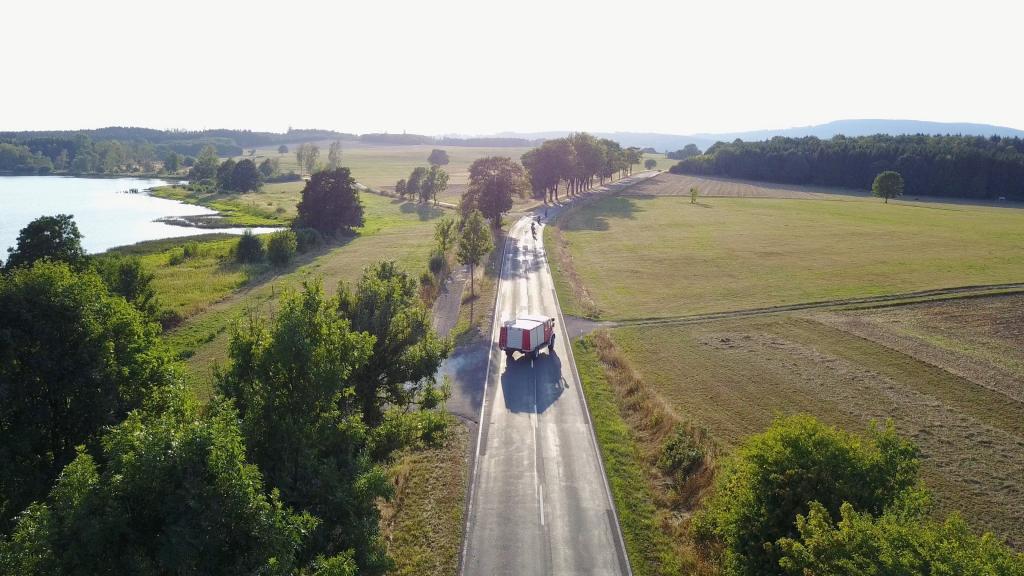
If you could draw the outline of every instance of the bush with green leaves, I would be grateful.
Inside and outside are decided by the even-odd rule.
[[[703,540],[717,542],[724,548],[723,567],[728,575],[773,575],[779,573],[780,550],[775,544],[780,538],[798,538],[796,519],[798,514],[808,514],[812,502],[818,502],[831,514],[837,516],[843,503],[850,503],[858,512],[879,515],[918,485],[918,451],[913,445],[899,438],[891,424],[883,428],[873,427],[868,438],[861,438],[823,424],[809,415],[776,419],[766,432],[750,437],[726,461],[717,479],[714,495],[706,502],[704,511],[695,518],[696,535]]]
[[[95,260],[95,267],[112,293],[120,295],[134,306],[148,318],[154,319],[158,317],[160,308],[155,289],[151,286],[155,275],[146,269],[138,257],[117,255],[109,255]]]
[[[313,228],[299,228],[295,230],[296,240],[296,248],[299,253],[304,253],[317,248],[324,243],[323,237],[319,231]]]
[[[244,443],[238,428],[236,411],[230,403],[217,399],[204,412],[194,397],[182,384],[159,388],[150,400],[103,436],[101,458],[95,458],[82,448],[63,472],[46,500],[32,505],[19,518],[10,538],[0,543],[0,562],[3,572],[28,576],[56,574],[115,574],[158,575],[165,574],[284,575],[293,573],[306,534],[318,525],[315,517],[286,510],[276,493],[268,490],[258,469],[246,461]]]
[[[437,252],[431,254],[428,264],[428,268],[431,274],[438,276],[442,274],[447,266],[447,261],[444,254]]]
[[[234,251],[236,261],[240,263],[251,264],[262,262],[265,252],[263,243],[261,239],[253,233],[251,229],[246,229],[239,238]]]
[[[150,388],[171,380],[170,362],[159,341],[160,327],[120,296],[112,295],[95,270],[75,271],[65,263],[44,261],[0,275],[0,460],[0,530],[5,533],[9,520],[31,502],[43,497],[62,468],[74,459],[76,446],[83,444],[94,446],[102,427],[114,425],[141,402]]]
[[[820,503],[812,502],[808,514],[798,516],[796,524],[799,537],[782,539],[777,543],[781,553],[780,566],[785,574],[800,576],[819,574],[834,576],[857,576],[871,574],[892,576],[947,575],[991,575],[1024,576],[1024,555],[1013,550],[990,533],[977,536],[957,513],[940,522],[929,517],[927,509],[912,505],[888,512],[876,518],[870,514],[856,511],[850,503],[844,503],[839,510],[839,522],[834,522],[831,514]]]
[[[267,256],[269,260],[273,265],[281,267],[286,266],[293,258],[297,249],[297,241],[296,234],[290,230],[281,230],[271,235],[267,244]]]
[[[685,427],[680,425],[676,427],[673,434],[664,446],[657,462],[658,466],[664,473],[681,480],[686,478],[702,461],[704,457],[704,452],[702,448]]]

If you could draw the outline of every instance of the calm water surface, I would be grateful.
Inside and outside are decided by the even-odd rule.
[[[243,228],[228,228],[206,229],[172,225],[154,220],[165,217],[215,214],[212,209],[149,196],[143,190],[169,183],[162,180],[131,178],[104,179],[51,176],[0,176],[0,258],[6,259],[7,248],[15,245],[19,231],[32,220],[43,215],[72,214],[83,237],[83,247],[90,253],[101,252],[113,247],[126,245],[146,240],[189,236],[215,232],[241,234]],[[253,228],[258,233],[273,231],[273,228]],[[140,190],[138,194],[123,193],[132,188]]]

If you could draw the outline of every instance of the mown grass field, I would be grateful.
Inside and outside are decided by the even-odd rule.
[[[746,436],[763,431],[775,416],[804,412],[853,432],[865,432],[872,422],[890,421],[922,450],[922,476],[936,498],[938,515],[960,510],[977,530],[989,530],[1018,548],[1024,547],[1024,295],[1012,294],[855,309],[849,306],[677,324],[618,326],[609,331],[615,346],[676,419],[705,431],[725,454]],[[778,189],[753,183],[660,176],[617,197],[605,198],[571,211],[549,234],[557,289],[567,312],[596,315],[603,320],[662,318],[960,286],[1020,282],[1024,277],[1024,209],[947,202],[896,201],[886,205],[877,199],[834,191]],[[622,417],[630,411],[630,400],[617,397],[618,415],[597,403],[591,408],[604,453],[629,453],[621,432]],[[585,352],[577,353],[589,398],[602,398],[605,374],[595,373]],[[630,478],[644,465],[614,457],[605,465],[610,477]],[[667,507],[654,495],[655,512],[639,512],[640,519],[667,514],[685,518],[689,510]],[[629,503],[623,490],[624,532],[628,522],[654,529],[627,517],[645,509],[644,503]],[[712,195],[690,205],[687,187],[695,183]],[[646,431],[630,426],[633,443],[646,443]],[[657,474],[646,474],[647,486],[658,486]]]
[[[903,202],[886,204],[872,198],[834,196],[827,200],[758,198],[704,198],[692,205],[688,198],[633,194],[604,198],[570,213],[559,225],[578,275],[589,292],[602,319],[662,317],[905,292],[926,289],[1020,281],[1024,276],[1024,210],[952,204]]]
[[[430,167],[426,159],[435,147],[449,152],[450,163],[443,168],[450,174],[449,189],[437,198],[447,201],[457,201],[468,182],[468,168],[474,160],[489,156],[507,156],[517,161],[530,148],[518,147],[472,147],[420,145],[410,146],[382,146],[343,141],[342,166],[348,167],[357,181],[372,188],[393,187],[397,180],[407,177],[416,166]],[[243,156],[235,159],[249,157],[260,163],[265,158],[277,158],[283,171],[299,171],[295,153],[299,145],[289,145],[289,153],[279,154],[276,147],[256,149],[255,156]],[[317,142],[320,149],[320,160],[326,164],[329,142]]]

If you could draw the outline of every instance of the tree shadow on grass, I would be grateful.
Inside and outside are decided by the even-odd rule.
[[[402,213],[416,213],[421,221],[426,221],[438,218],[444,213],[444,209],[439,207],[433,206],[429,204],[424,204],[412,202],[405,202],[400,209]]]
[[[583,230],[604,231],[610,229],[609,220],[613,218],[628,219],[635,219],[635,214],[643,210],[635,202],[636,197],[612,196],[598,201],[569,216],[560,226],[564,230],[570,231]]]

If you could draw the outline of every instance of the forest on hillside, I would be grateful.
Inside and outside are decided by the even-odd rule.
[[[869,190],[873,180],[881,172],[891,170],[899,172],[905,180],[905,194],[953,197],[1024,200],[1024,138],[919,135],[905,136],[875,135],[855,138],[836,136],[830,139],[776,137],[766,141],[716,143],[703,154],[682,160],[669,170],[678,174],[712,175],[793,184],[830,186]]]

